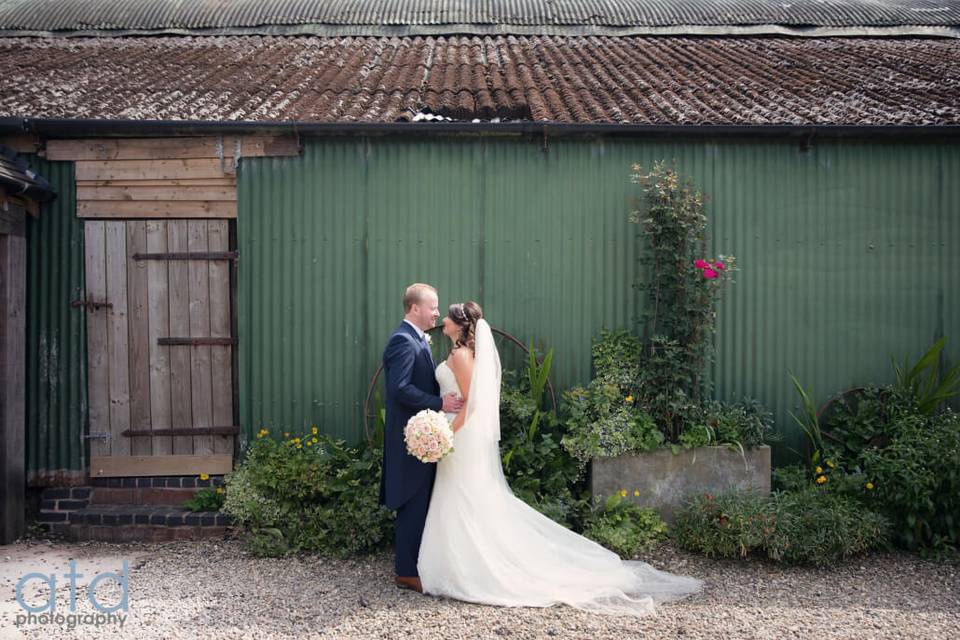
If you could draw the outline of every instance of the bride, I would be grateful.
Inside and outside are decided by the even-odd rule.
[[[489,326],[476,302],[452,304],[443,322],[443,331],[454,344],[448,359],[435,367],[441,395],[454,391],[466,400],[459,413],[445,413],[454,432],[454,451],[439,461],[419,551],[417,567],[424,593],[491,605],[542,607],[563,604],[599,613],[639,616],[655,612],[655,602],[676,600],[702,590],[701,580],[667,573],[641,561],[622,561],[617,554],[551,520],[512,494],[501,467],[499,415],[501,375],[499,355]]]

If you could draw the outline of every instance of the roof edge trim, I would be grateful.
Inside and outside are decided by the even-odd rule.
[[[0,117],[0,134],[15,134],[32,133],[46,137],[82,138],[112,136],[177,135],[196,135],[280,132],[308,135],[394,135],[535,135],[539,136],[608,135],[792,138],[808,141],[819,138],[908,138],[938,141],[947,138],[960,139],[960,125],[696,125],[675,125],[595,123],[567,123],[546,121],[499,123],[434,122],[396,123],[334,123],[291,121],[210,121],[176,120],[64,119]]]

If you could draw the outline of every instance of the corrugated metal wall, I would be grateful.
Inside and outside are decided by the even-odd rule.
[[[28,218],[27,295],[27,423],[26,446],[28,481],[30,485],[64,484],[81,481],[85,464],[84,444],[81,438],[87,419],[86,335],[83,308],[71,307],[69,302],[82,296],[84,267],[82,222],[76,217],[74,167],[73,162],[50,162],[31,155],[25,155],[31,167],[48,180],[58,195],[57,199],[43,205],[39,219]]]
[[[628,180],[631,164],[672,158],[710,194],[711,252],[736,254],[742,270],[720,305],[715,378],[717,398],[755,397],[770,405],[789,438],[775,453],[783,461],[801,439],[787,412],[800,408],[786,371],[791,370],[822,399],[850,385],[892,380],[889,355],[917,357],[941,333],[950,336],[948,365],[960,350],[957,241],[960,236],[960,147],[937,144],[821,142],[804,152],[791,142],[749,140],[663,142],[639,139],[552,140],[544,152],[540,141],[490,137],[437,139],[341,137],[306,139],[303,158],[243,158],[238,175],[240,406],[245,439],[263,423],[299,428],[315,422],[326,431],[354,441],[362,432],[362,401],[388,334],[402,317],[401,294],[408,282],[427,281],[440,288],[442,310],[450,302],[472,298],[481,302],[492,325],[555,349],[554,381],[561,389],[590,378],[589,344],[602,327],[630,327],[641,307],[632,284],[637,273],[638,228],[626,220],[638,188]]]

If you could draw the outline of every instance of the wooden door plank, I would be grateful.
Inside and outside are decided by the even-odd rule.
[[[171,414],[171,421],[179,426],[193,425],[192,406],[191,361],[191,346],[168,346],[170,353],[172,409]],[[188,262],[184,261],[173,261],[168,263],[169,275],[169,335],[189,336],[190,326]],[[187,220],[172,220],[167,222],[167,250],[173,252],[188,251]],[[188,436],[174,436],[173,441],[173,454],[193,454],[193,439]]]
[[[233,424],[232,371],[232,346],[211,346],[213,424]],[[231,337],[230,312],[230,288],[229,275],[230,263],[226,261],[214,261],[209,263],[210,337]],[[210,220],[208,224],[208,240],[210,251],[227,251],[229,247],[229,220]],[[214,435],[213,440],[214,453],[233,454],[233,435]]]
[[[79,200],[77,204],[77,217],[83,218],[237,218],[237,201],[205,201],[189,200],[161,201]]]
[[[108,308],[102,307],[85,311],[87,337],[89,435],[110,432],[109,371],[107,323]],[[85,294],[88,300],[106,301],[106,250],[105,221],[85,221],[84,226],[85,279]],[[91,456],[107,456],[111,454],[110,441],[94,437],[90,439]]]
[[[190,348],[191,367],[193,426],[200,427],[213,427],[212,404],[211,345],[196,345]],[[210,286],[209,261],[203,260],[188,260],[189,295],[189,337],[210,337]],[[188,250],[193,251],[208,251],[207,220],[188,220]],[[194,454],[213,454],[213,436],[196,436],[194,440]]]
[[[224,177],[218,178],[203,178],[195,179],[191,178],[173,179],[135,179],[105,180],[76,180],[77,188],[106,187],[236,187],[236,179],[234,175]]]
[[[158,138],[99,138],[64,140],[47,140],[44,155],[48,160],[68,160],[72,161],[91,160],[213,158],[224,156],[232,157],[236,154],[242,157],[293,155],[299,155],[299,138],[294,135],[227,135],[223,136],[201,136]]]
[[[169,335],[169,313],[168,270],[166,261],[141,261],[146,265],[148,285],[148,320],[149,333],[148,338],[150,367],[150,397],[151,423],[154,429],[170,428],[172,424],[171,417],[171,376],[170,347],[158,344],[158,339]],[[147,220],[145,223],[147,252],[165,252],[167,248],[167,221]],[[173,441],[171,437],[153,437],[153,455],[171,454],[173,450]]]
[[[131,179],[166,179],[189,178],[221,178],[234,173],[233,158],[199,158],[201,159],[115,160],[79,160],[75,162],[76,180]]]
[[[232,468],[232,455],[155,455],[153,456],[105,456],[91,457],[90,471],[91,477],[163,476],[208,474],[217,475],[228,473]]]
[[[77,200],[89,201],[94,200],[139,201],[236,201],[236,186],[125,186],[89,187],[77,185]]]
[[[128,298],[130,397],[130,429],[151,429],[149,343],[149,299],[147,265],[142,261],[133,261],[132,255],[147,251],[146,221],[135,220],[126,222],[126,261]],[[148,437],[132,437],[130,443],[131,453],[137,455],[148,455],[152,453],[152,439]]]
[[[108,310],[108,344],[110,413],[111,455],[130,455],[130,439],[122,437],[122,431],[130,428],[130,396],[129,381],[128,324],[126,230],[126,223],[122,221],[109,221],[105,223],[106,247],[106,271],[107,299],[112,305]]]

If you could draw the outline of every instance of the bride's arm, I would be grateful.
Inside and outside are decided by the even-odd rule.
[[[466,415],[468,397],[473,370],[473,355],[466,347],[453,352],[450,358],[449,365],[454,374],[463,397],[463,405],[451,424],[451,429],[455,432],[463,425]]]

